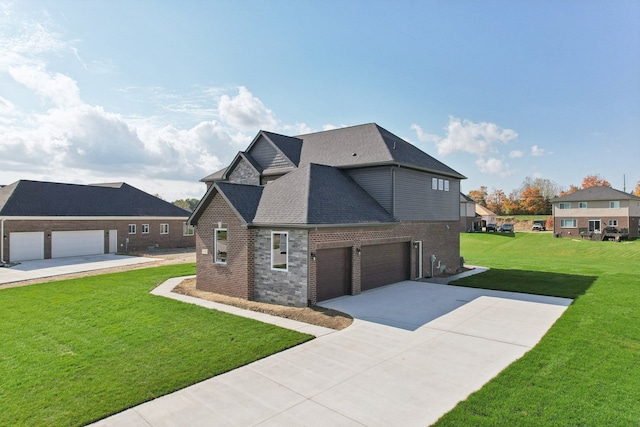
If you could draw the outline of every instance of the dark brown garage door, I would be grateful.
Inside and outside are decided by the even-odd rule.
[[[362,246],[361,251],[361,291],[367,290],[409,279],[409,242],[398,243],[368,246]]]
[[[324,249],[316,251],[316,293],[317,301],[321,301],[345,295],[351,294],[351,247],[345,248]]]

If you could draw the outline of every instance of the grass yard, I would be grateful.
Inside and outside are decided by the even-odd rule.
[[[30,425],[57,426],[82,425],[227,371],[308,340],[310,336],[277,327],[149,294],[150,290],[168,278],[196,273],[194,264],[162,267],[0,290],[0,426]]]
[[[517,233],[513,235],[485,234],[461,234],[461,252],[467,263],[491,267],[491,271],[456,281],[456,285],[514,291],[575,298],[573,303],[537,346],[441,419],[436,426],[640,426],[640,241],[621,243],[554,239],[549,234]]]

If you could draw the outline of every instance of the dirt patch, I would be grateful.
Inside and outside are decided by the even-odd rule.
[[[196,289],[196,279],[186,279],[175,288],[173,292],[233,306],[240,308],[290,319],[338,330],[344,329],[352,323],[353,319],[349,316],[343,313],[333,310],[317,306],[300,308],[296,307],[283,306],[246,300],[200,290]]]

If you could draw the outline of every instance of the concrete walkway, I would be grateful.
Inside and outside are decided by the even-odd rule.
[[[95,423],[95,426],[399,426],[425,426],[431,424],[533,347],[572,302],[568,299],[535,296],[408,281],[354,296],[342,297],[322,304],[328,307],[344,310],[356,317],[353,325],[341,331],[322,334],[314,340],[181,390],[135,407]]]

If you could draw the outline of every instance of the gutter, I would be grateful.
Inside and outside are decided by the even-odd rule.
[[[2,219],[0,223],[0,264],[4,264],[6,263],[4,259],[4,248],[5,244],[4,233],[4,223],[5,225],[6,218],[2,218]]]

